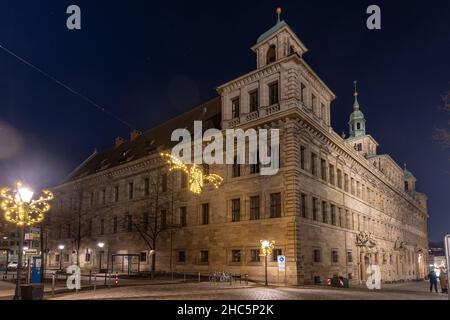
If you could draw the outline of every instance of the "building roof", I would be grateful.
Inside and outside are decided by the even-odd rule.
[[[270,37],[281,29],[286,26],[288,26],[286,22],[283,19],[282,21],[278,21],[276,25],[275,25],[267,31],[260,35],[257,40],[257,44],[262,42]]]
[[[169,120],[162,124],[143,133],[132,141],[126,141],[119,145],[100,152],[95,152],[71,173],[64,181],[67,182],[88,176],[95,173],[100,172],[149,155],[171,147],[179,143],[171,141],[171,135],[174,130],[180,128],[184,128],[188,130],[192,133],[193,131],[194,121],[202,121],[203,131],[212,128],[220,129],[221,117],[221,101],[220,96],[198,106],[189,111]]]

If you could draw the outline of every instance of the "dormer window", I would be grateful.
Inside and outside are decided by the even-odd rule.
[[[238,118],[240,115],[240,99],[238,98],[232,100],[232,118]]]
[[[271,45],[268,50],[267,53],[266,60],[266,64],[268,64],[272,63],[276,61],[276,47],[275,45]]]

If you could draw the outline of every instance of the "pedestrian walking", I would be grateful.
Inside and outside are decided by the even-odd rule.
[[[435,292],[438,293],[437,284],[437,276],[435,271],[433,270],[431,270],[428,276],[430,284],[430,294],[432,291],[434,285]]]
[[[448,293],[448,277],[447,272],[443,270],[440,274],[440,280],[441,292],[444,293]]]

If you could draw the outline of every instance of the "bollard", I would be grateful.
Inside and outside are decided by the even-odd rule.
[[[97,274],[94,274],[94,286],[93,284],[94,287],[93,289],[95,293],[96,289],[97,277]]]
[[[198,273],[198,281],[200,284],[201,280],[201,275],[199,271]]]
[[[55,287],[56,277],[55,272],[52,272],[52,295],[54,298],[55,294]]]

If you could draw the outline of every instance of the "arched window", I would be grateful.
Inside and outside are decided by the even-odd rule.
[[[357,124],[357,130],[360,130],[361,126],[359,122]]]
[[[267,53],[267,57],[266,61],[268,65],[269,64],[275,62],[276,58],[276,47],[275,45],[271,45],[268,50]]]

